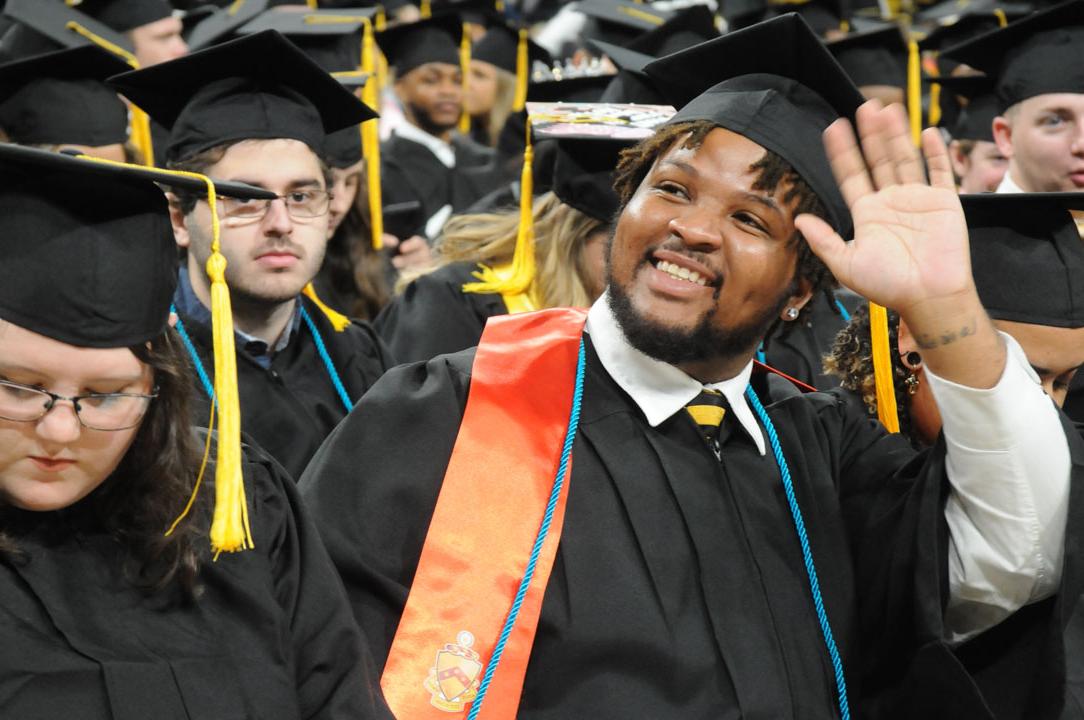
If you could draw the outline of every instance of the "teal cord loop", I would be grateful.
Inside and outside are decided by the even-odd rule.
[[[213,385],[184,326],[176,309],[172,303],[169,310],[177,319],[174,327],[181,339],[189,355],[204,390],[212,402],[217,406]]]
[[[837,298],[835,298],[835,305],[844,322],[849,322],[851,318],[850,314],[843,303]]]
[[[581,335],[578,353],[578,358],[572,405],[559,464],[545,512],[522,579],[479,686],[476,697],[467,716],[467,720],[476,720],[519,613],[523,601],[534,574],[539,555],[550,528],[554,512],[564,484],[572,448],[577,431],[581,408],[585,365],[585,346]]]
[[[348,414],[352,410],[353,404],[339,376],[316,325],[303,305],[299,305],[301,317],[311,331],[317,350],[331,379],[333,385]]]
[[[795,527],[801,546],[804,562],[819,623],[834,671],[841,720],[849,720],[850,716],[845,679],[842,662],[827,616],[807,532],[794,490],[791,475],[773,424],[751,385],[746,388],[746,395],[766,430],[777,463]]]

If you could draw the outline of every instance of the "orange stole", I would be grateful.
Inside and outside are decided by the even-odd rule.
[[[475,357],[464,415],[408,597],[380,682],[388,703],[397,718],[413,720],[465,717],[524,574],[552,490],[571,411],[579,345],[587,311],[564,308],[490,318]],[[571,463],[534,574],[479,715],[484,720],[511,720],[516,714],[545,589],[561,535]]]

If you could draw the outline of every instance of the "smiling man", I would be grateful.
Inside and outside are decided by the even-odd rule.
[[[699,45],[646,66],[683,106],[667,125],[623,156],[616,185],[623,202],[609,249],[609,290],[589,311],[553,310],[490,321],[477,349],[402,367],[386,375],[324,445],[300,483],[383,669],[382,688],[397,717],[432,718],[467,707],[493,718],[739,718],[923,717],[991,718],[990,706],[1019,700],[1027,717],[1056,717],[1060,694],[1034,693],[1056,683],[1061,587],[1072,441],[1013,340],[996,332],[980,304],[970,272],[967,233],[946,150],[933,130],[923,137],[929,184],[900,107],[865,104],[803,20],[792,14]],[[794,319],[832,276],[899,312],[916,331],[945,422],[945,442],[924,458],[831,396],[801,391],[752,362],[756,347],[771,323]],[[1015,633],[985,654],[986,667],[970,668],[953,654],[953,646],[1009,622]],[[993,684],[990,666],[1021,670],[1015,685]],[[841,116],[856,119],[861,147]],[[1023,672],[1042,659],[1042,678]]]
[[[166,152],[173,167],[266,188],[280,196],[278,200],[240,202],[223,198],[217,202],[222,254],[227,258],[226,278],[231,291],[243,429],[297,478],[325,436],[392,362],[368,325],[348,320],[301,294],[319,270],[327,244],[330,202],[329,169],[322,160],[327,134],[375,116],[357,98],[275,31],[265,31],[152,68],[115,77],[111,83],[171,130]],[[213,375],[210,282],[205,271],[212,244],[212,208],[196,195],[178,194],[170,205],[176,239],[185,257],[175,303],[182,327],[192,341],[193,361],[208,376]],[[205,381],[194,419],[203,425],[210,416],[210,386]]]

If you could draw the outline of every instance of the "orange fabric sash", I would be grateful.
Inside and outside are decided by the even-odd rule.
[[[467,715],[522,578],[552,490],[571,411],[578,350],[587,311],[565,308],[490,318],[476,353],[466,408],[420,558],[418,568],[380,681],[388,704],[399,720],[440,720]],[[531,583],[478,717],[487,720],[512,720],[516,714],[544,594],[560,538],[571,464]]]

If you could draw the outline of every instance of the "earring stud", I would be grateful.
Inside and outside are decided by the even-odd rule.
[[[786,309],[785,315],[787,319],[792,321],[796,319],[799,315],[799,310],[793,307],[791,307]]]

